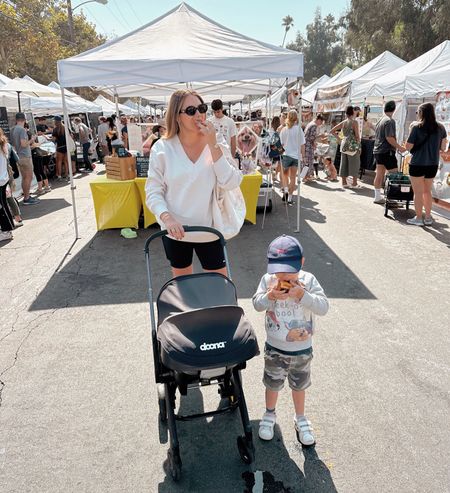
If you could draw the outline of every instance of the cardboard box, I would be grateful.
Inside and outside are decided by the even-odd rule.
[[[136,178],[136,159],[134,156],[130,157],[125,157],[109,156],[105,158],[106,175],[110,179],[121,180],[131,180]]]

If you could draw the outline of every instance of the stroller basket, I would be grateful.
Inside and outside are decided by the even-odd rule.
[[[249,323],[246,319],[242,308],[237,306],[220,306],[171,315],[159,327],[157,335],[161,348],[161,360],[167,368],[187,373],[216,368],[230,368],[250,359],[259,353],[255,336]]]

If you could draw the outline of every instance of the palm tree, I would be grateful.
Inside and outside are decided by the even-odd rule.
[[[282,25],[285,29],[284,38],[283,37],[282,47],[284,47],[286,37],[287,33],[289,30],[294,24],[294,19],[289,15],[288,15],[282,19]]]

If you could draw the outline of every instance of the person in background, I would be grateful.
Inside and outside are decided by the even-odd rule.
[[[384,106],[384,110],[385,116],[377,122],[375,130],[375,141],[373,153],[376,163],[376,173],[374,181],[374,203],[383,204],[384,200],[381,196],[381,189],[386,173],[398,172],[398,165],[396,155],[396,150],[404,152],[405,148],[399,144],[396,139],[396,122],[392,117],[396,109],[396,105],[394,101],[387,101]]]
[[[44,135],[47,133],[49,133],[50,129],[46,123],[46,118],[44,117],[39,117],[37,118],[36,131],[38,135]]]
[[[79,117],[75,117],[73,121],[73,128],[76,133],[78,133],[80,143],[82,147],[83,153],[83,161],[85,166],[85,170],[88,172],[94,171],[90,160],[89,153],[91,143],[92,135],[91,131],[87,125],[85,125]]]
[[[23,226],[23,221],[18,201],[13,195],[16,188],[15,179],[19,177],[20,175],[18,166],[19,158],[12,145],[8,142],[8,162],[10,166],[9,173],[9,183],[6,190],[6,197],[11,213],[14,218],[14,224],[16,228]]]
[[[325,156],[323,160],[324,165],[326,174],[329,181],[337,182],[338,181],[337,176],[337,171],[330,156]]]
[[[121,138],[123,142],[123,146],[127,149],[129,149],[128,131],[127,124],[128,124],[127,117],[123,114],[120,118],[120,122],[122,127],[121,130]]]
[[[214,125],[217,134],[222,136],[229,147],[230,147],[233,158],[236,154],[236,139],[237,131],[235,122],[230,118],[224,114],[223,109],[223,104],[220,99],[212,100],[211,107],[214,113],[213,117],[209,118],[209,121]]]
[[[16,125],[11,130],[10,137],[11,143],[15,149],[19,157],[19,168],[22,179],[23,205],[35,205],[39,203],[39,199],[30,196],[30,189],[33,176],[33,164],[31,150],[31,145],[34,141],[34,137],[30,138],[27,131],[24,127],[26,122],[25,114],[20,112],[16,114]]]
[[[416,215],[414,218],[406,220],[408,224],[421,226],[433,224],[433,219],[431,215],[432,203],[432,194],[431,192],[433,180],[437,173],[439,162],[439,153],[445,151],[447,147],[447,133],[444,126],[440,123],[436,121],[434,106],[430,103],[425,103],[419,106],[417,113],[417,122],[412,126],[405,146],[412,154],[412,158],[409,165],[409,174],[414,193],[414,204]],[[425,208],[425,218],[421,217]]]
[[[109,128],[106,117],[100,115],[99,120],[99,124],[97,129],[98,141],[101,151],[102,155],[103,153],[103,158],[109,155],[109,150],[107,140],[107,132]]]
[[[108,129],[106,133],[109,153],[115,156],[116,152],[115,148],[120,144],[121,146],[122,141],[118,138],[119,133],[114,121],[114,119],[112,116],[107,118]]]
[[[339,174],[341,178],[343,188],[355,188],[358,186],[357,179],[359,172],[360,166],[361,138],[360,140],[359,126],[355,119],[355,114],[353,106],[347,106],[346,111],[346,119],[331,129],[331,133],[336,137],[341,130],[344,136],[344,138],[341,143],[341,161],[339,170]],[[347,154],[343,149],[346,144],[346,140],[354,144],[356,151],[351,154]],[[351,176],[352,178],[352,185],[347,184],[347,178]]]
[[[0,236],[0,241],[7,241],[13,239],[12,231],[14,228],[14,221],[6,197],[6,190],[8,186],[10,178],[8,170],[8,163],[9,151],[7,139],[2,129],[0,127],[0,229],[1,227]]]
[[[56,180],[62,180],[63,176],[68,176],[67,161],[67,157],[68,153],[65,132],[65,127],[60,116],[55,116],[54,119],[55,125],[52,134],[52,138],[56,145]]]
[[[33,167],[34,174],[36,178],[38,186],[36,193],[38,195],[42,195],[52,190],[49,184],[47,175],[44,169],[44,164],[43,157],[39,153],[38,149],[40,144],[39,143],[38,136],[33,136],[30,131],[27,123],[25,123],[24,127],[27,131],[29,138],[33,140],[31,148]]]
[[[315,152],[317,145],[317,141],[321,140],[318,134],[318,130],[323,124],[325,120],[324,116],[320,113],[318,113],[315,119],[308,123],[305,129],[305,165],[309,168],[308,172],[303,181],[303,184],[313,180],[314,175],[314,171],[316,171],[316,177],[318,177],[318,169],[316,164],[315,166]]]
[[[293,195],[296,185],[296,179],[298,171],[300,152],[304,163],[305,155],[305,139],[303,131],[298,124],[298,115],[296,110],[290,110],[287,116],[286,125],[280,132],[280,140],[284,150],[281,161],[282,165],[282,181],[283,193],[282,200],[290,205],[293,205]]]
[[[238,187],[242,180],[242,173],[238,170],[232,157],[224,155],[222,146],[218,144],[214,125],[205,119],[208,106],[196,92],[189,90],[177,90],[171,95],[165,119],[167,128],[166,135],[153,146],[150,155],[148,178],[146,185],[146,204],[156,217],[162,229],[166,229],[169,235],[162,238],[167,258],[170,262],[174,277],[193,273],[193,252],[195,251],[204,270],[227,274],[223,249],[219,240],[209,234],[199,233],[186,233],[182,225],[212,227],[215,196],[217,186],[229,191]]]

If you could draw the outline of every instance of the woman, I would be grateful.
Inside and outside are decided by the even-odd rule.
[[[0,127],[0,225],[1,229],[0,234],[0,241],[5,241],[13,239],[12,231],[14,227],[13,217],[9,208],[6,196],[6,190],[9,183],[8,160],[9,152],[7,139],[2,129]]]
[[[117,148],[121,146],[123,142],[119,138],[119,132],[116,126],[112,117],[107,118],[108,129],[106,133],[106,137],[109,153],[115,157]]]
[[[296,110],[290,110],[287,115],[286,126],[280,131],[280,140],[284,149],[284,153],[281,160],[282,166],[282,177],[283,195],[282,200],[291,205],[293,204],[293,195],[296,185],[296,180],[298,168],[299,154],[301,152],[303,163],[305,160],[305,139],[303,131],[298,124],[298,115]]]
[[[315,163],[315,153],[317,145],[317,141],[321,139],[318,133],[319,126],[323,125],[325,120],[324,116],[320,113],[318,113],[315,119],[308,123],[305,129],[305,165],[309,168],[308,172],[303,181],[303,183],[308,183],[314,180],[314,171],[318,179],[318,164]]]
[[[346,119],[331,129],[331,132],[336,138],[341,128],[343,133],[344,137],[341,143],[341,159],[339,171],[339,174],[342,180],[342,184],[343,188],[358,188],[357,179],[360,167],[361,141],[358,122],[356,120],[356,114],[352,105],[346,108]],[[347,185],[347,179],[350,175],[352,178],[352,185]]]
[[[418,120],[412,127],[405,146],[407,150],[411,151],[412,157],[409,167],[410,178],[414,193],[414,204],[416,215],[414,218],[406,220],[408,224],[421,226],[426,225],[432,225],[433,221],[431,214],[432,202],[432,196],[431,191],[433,180],[437,173],[439,162],[439,151],[445,151],[447,146],[447,134],[444,126],[436,121],[434,106],[430,103],[425,103],[420,105],[417,112]],[[425,219],[421,218],[425,207]]]
[[[62,174],[64,171],[64,175],[68,175],[68,168],[66,169],[67,164],[68,166],[67,151],[67,146],[65,132],[65,127],[60,116],[54,116],[55,126],[52,133],[52,138],[56,145],[56,174],[57,180],[61,180],[63,175]],[[72,166],[73,173],[75,173],[74,167]]]
[[[155,215],[162,228],[167,230],[170,236],[162,237],[167,258],[171,264],[173,277],[193,273],[192,261],[194,249],[204,270],[218,272],[226,275],[225,261],[222,247],[216,237],[199,233],[185,233],[183,225],[212,227],[213,223],[213,208],[216,186],[229,190],[239,187],[243,174],[235,167],[231,155],[227,160],[217,142],[213,123],[206,121],[207,106],[196,92],[181,89],[172,94],[165,118],[166,122],[166,135],[154,144],[151,151],[148,178],[146,185],[146,204]]]

